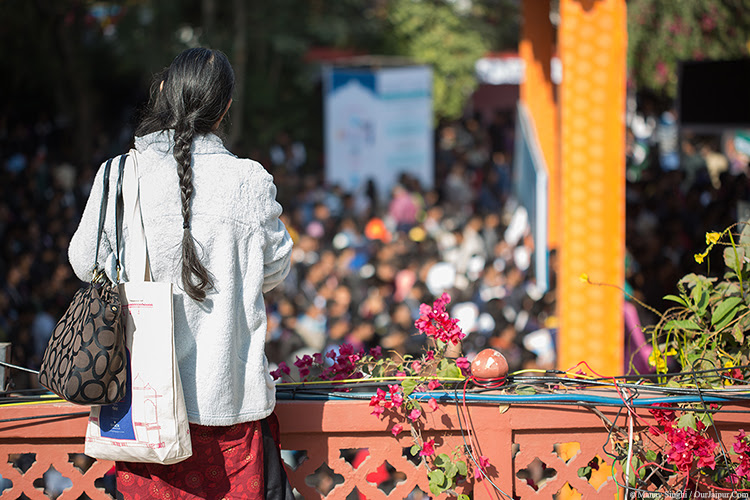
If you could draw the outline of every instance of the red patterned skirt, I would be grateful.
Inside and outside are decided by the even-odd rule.
[[[294,498],[279,453],[279,439],[278,422],[274,414],[264,420],[228,426],[205,426],[190,424],[193,455],[184,461],[171,465],[116,462],[118,492],[127,500],[154,499],[177,500],[199,499],[216,500],[224,499],[261,500],[271,499],[290,500]]]

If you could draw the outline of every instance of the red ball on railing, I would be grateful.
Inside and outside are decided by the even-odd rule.
[[[473,360],[471,364],[471,373],[473,378],[480,380],[486,380],[501,379],[507,376],[509,369],[506,358],[498,351],[492,348],[488,348],[479,352]]]

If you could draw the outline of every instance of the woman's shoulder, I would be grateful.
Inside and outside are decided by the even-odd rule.
[[[261,163],[253,159],[236,156],[228,151],[224,154],[210,155],[208,159],[211,164],[216,168],[228,174],[230,171],[241,179],[251,182],[264,182],[272,181],[272,176]]]

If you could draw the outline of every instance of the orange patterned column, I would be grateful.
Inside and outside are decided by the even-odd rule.
[[[624,121],[626,73],[626,0],[560,0],[561,23],[558,36],[563,75],[560,90],[561,122],[561,164],[562,230],[558,287],[558,305],[560,320],[559,343],[559,368],[566,369],[584,360],[596,371],[605,375],[621,374],[623,365],[623,292],[612,287],[587,284],[580,278],[585,273],[592,281],[622,286],[624,280],[625,170],[625,125]]]
[[[556,90],[551,78],[551,62],[555,40],[555,33],[549,16],[550,0],[525,0],[522,5],[522,36],[519,46],[519,54],[525,65],[524,79],[520,86],[520,99],[527,107],[534,123],[538,141],[547,166],[548,182],[548,248],[557,248],[560,236],[560,180],[559,157],[559,116],[555,94]]]

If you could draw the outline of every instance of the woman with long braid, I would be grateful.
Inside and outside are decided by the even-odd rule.
[[[289,271],[292,241],[279,217],[282,212],[271,175],[256,161],[236,157],[227,150],[216,133],[232,103],[235,75],[224,53],[196,47],[182,52],[154,82],[147,111],[136,131],[135,148],[142,211],[153,281],[174,282],[175,344],[193,444],[193,457],[172,466],[117,462],[118,489],[125,498],[236,499],[293,498],[278,451],[278,425],[274,415],[275,394],[264,351],[267,322],[262,294],[279,284]],[[78,230],[70,241],[69,258],[75,273],[84,281],[90,280],[90,257],[94,252],[103,171],[100,167]],[[115,245],[115,197],[110,195],[100,257],[102,266],[111,270]],[[123,267],[128,274],[128,220],[123,223],[124,248]],[[114,193],[116,176],[110,176],[110,192]]]

